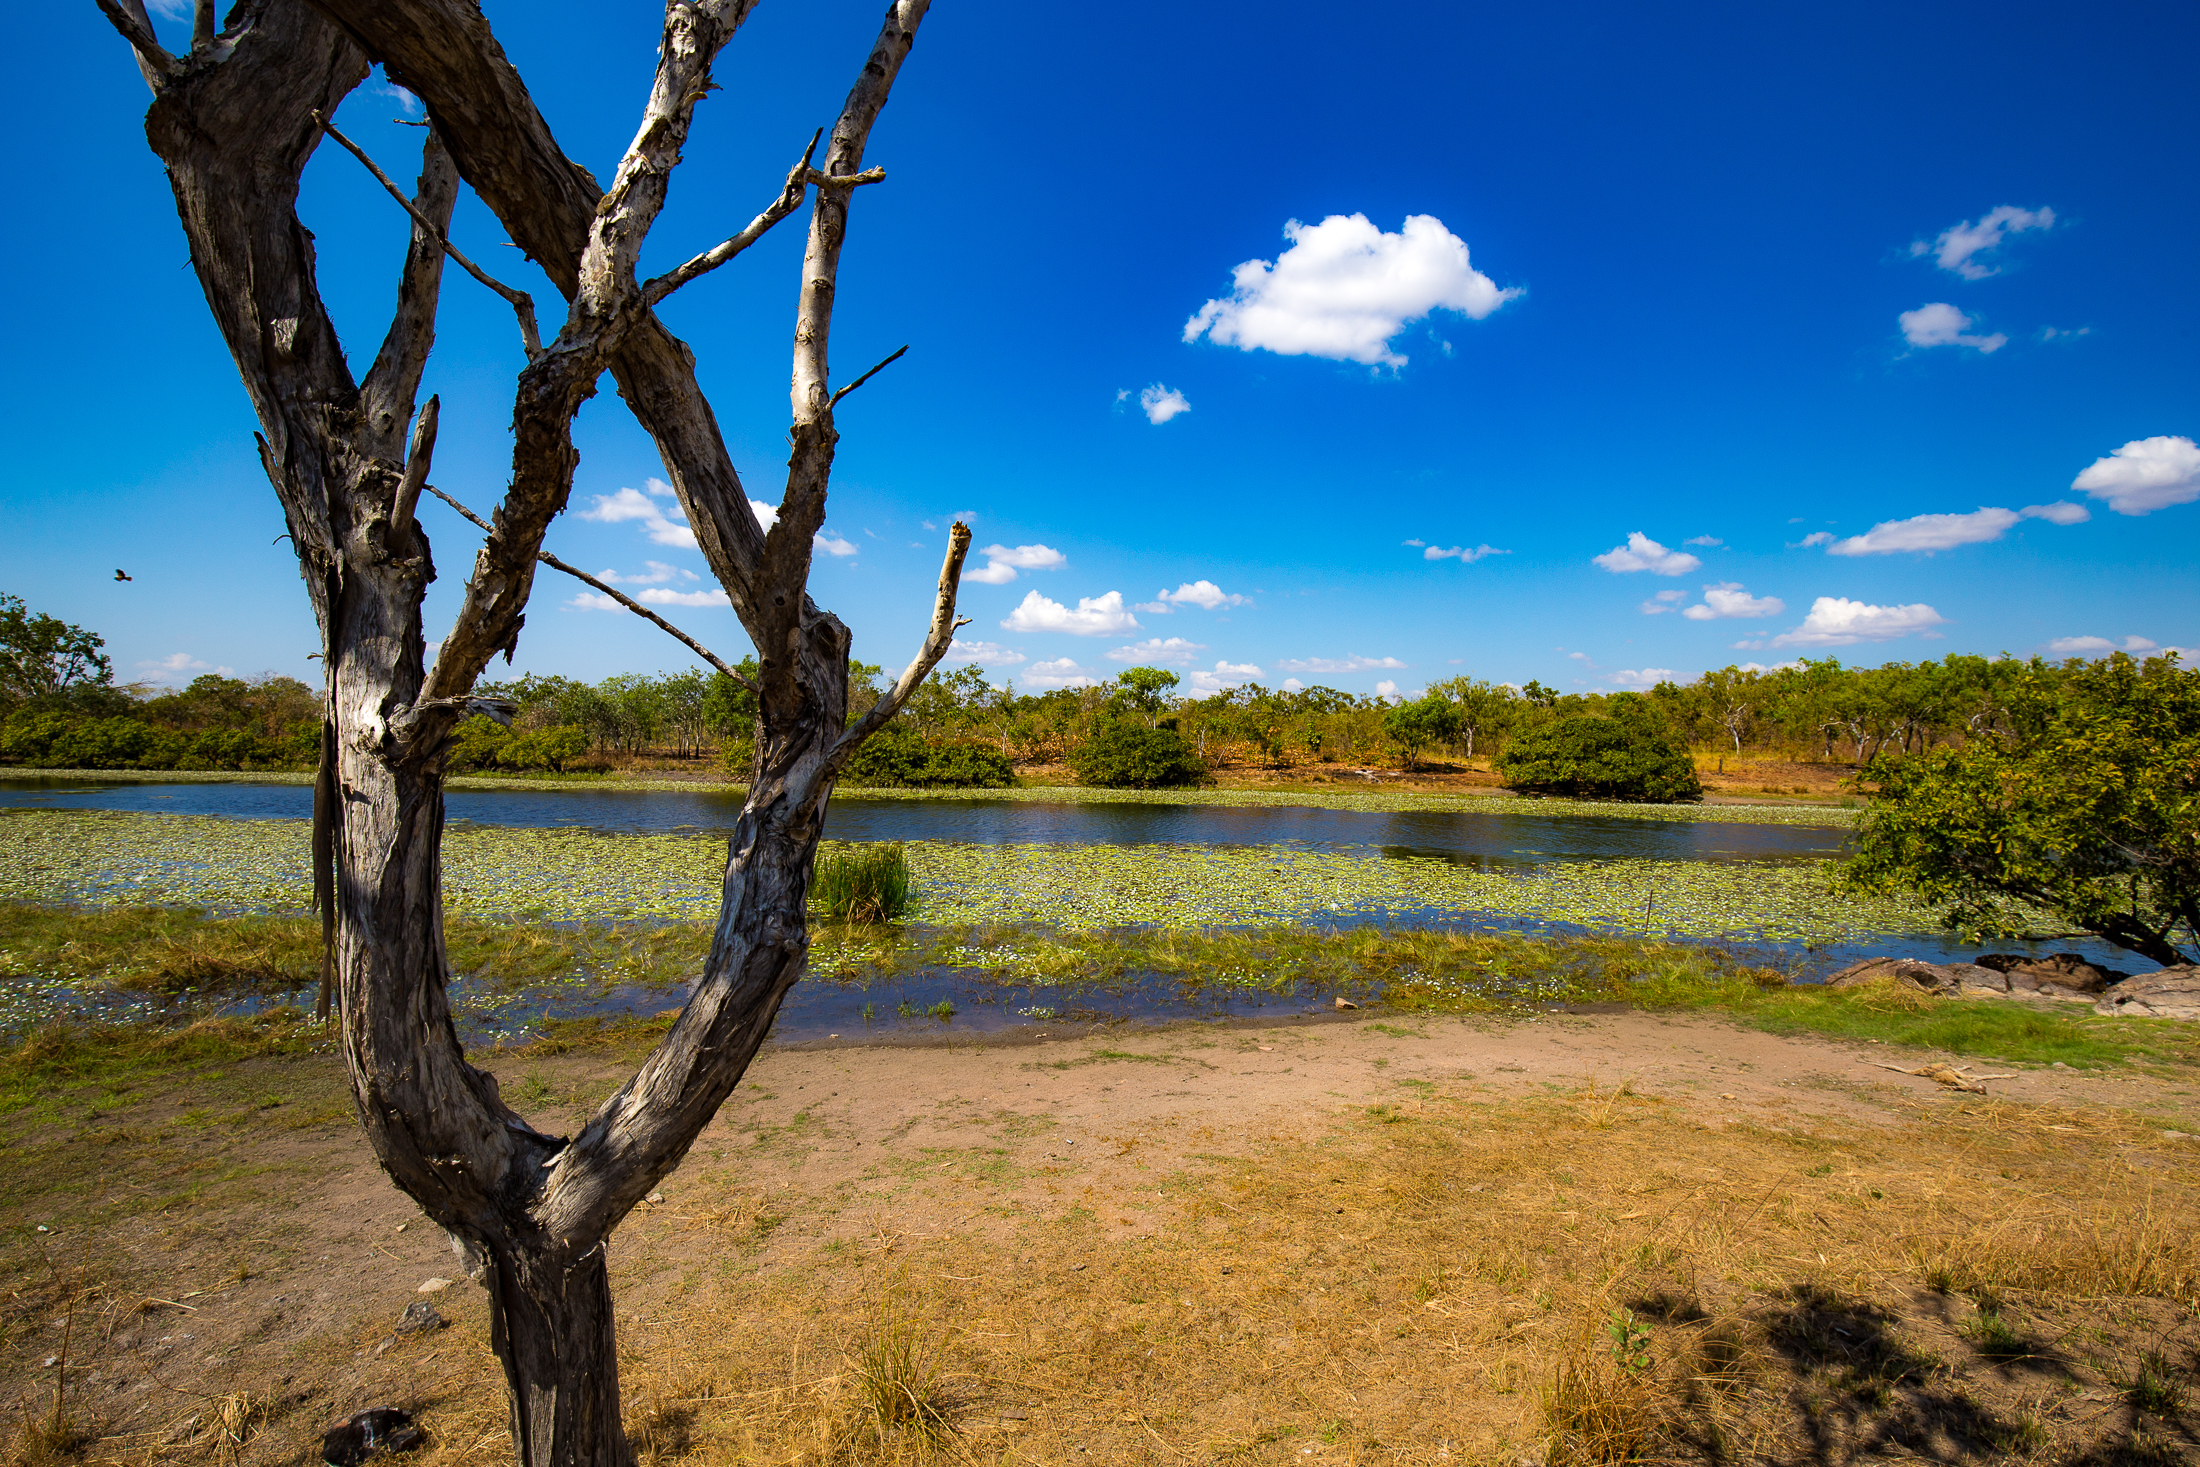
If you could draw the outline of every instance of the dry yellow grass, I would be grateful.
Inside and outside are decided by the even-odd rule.
[[[1119,1187],[1055,1166],[1055,1142],[953,1152],[883,1146],[871,1185],[760,1179],[755,1162],[697,1155],[667,1187],[675,1202],[629,1225],[612,1247],[630,1433],[648,1467],[896,1462],[1606,1463],[1861,1460],[2168,1462],[2196,1460],[2191,1420],[2141,1406],[2123,1382],[2153,1370],[2155,1405],[2175,1400],[2194,1363],[2200,1266],[2193,1146],[2128,1113],[1955,1097],[1889,1101],[1893,1118],[1714,1124],[1687,1104],[1601,1083],[1505,1097],[1461,1078],[1284,1132],[1210,1128]],[[503,1396],[478,1291],[451,1291],[444,1334],[389,1342],[387,1321],[332,1325],[292,1348],[275,1379],[198,1406],[199,1428],[75,1443],[76,1456],[128,1464],[294,1462],[324,1424],[316,1409],[354,1379],[419,1415],[431,1438],[418,1467],[508,1462]],[[577,1059],[544,1060],[556,1085],[588,1088]],[[51,1463],[71,1448],[23,1437],[16,1455]],[[1137,1083],[1189,1083],[1127,1062]]]

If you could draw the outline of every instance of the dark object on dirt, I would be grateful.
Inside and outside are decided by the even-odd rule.
[[[2065,952],[2039,958],[2015,954],[1983,954],[1976,961],[1976,965],[2009,975],[2023,973],[2031,976],[2039,983],[2049,983],[2079,992],[2098,993],[2112,983],[2119,982],[2129,977],[2128,973],[2103,968],[2088,961],[2078,954]]]
[[[397,1335],[432,1332],[446,1326],[448,1321],[427,1301],[418,1301],[408,1305],[396,1327]]]
[[[357,1413],[325,1434],[322,1443],[322,1460],[334,1467],[357,1467],[380,1454],[412,1451],[425,1444],[426,1438],[407,1412],[393,1407],[378,1407]]]

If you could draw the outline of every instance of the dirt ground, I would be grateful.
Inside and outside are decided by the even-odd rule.
[[[1619,1012],[1498,1021],[1359,1015],[1269,1027],[1187,1027],[1017,1044],[872,1047],[833,1044],[767,1051],[682,1166],[612,1242],[629,1425],[646,1462],[947,1459],[1028,1462],[2030,1461],[2104,1464],[2195,1461],[2200,1098],[2190,1077],[2040,1069],[1988,1080],[1982,1096],[1902,1073],[1929,1056],[1761,1034],[1711,1019]],[[415,1410],[430,1439],[422,1462],[510,1460],[484,1295],[363,1150],[333,1060],[254,1061],[162,1093],[65,1096],[9,1160],[9,1282],[0,1393],[24,1457],[58,1457],[40,1435],[61,1377],[76,1456],[108,1462],[304,1463],[330,1422],[375,1404]],[[623,1079],[629,1060],[590,1051],[489,1055],[507,1098],[549,1128],[568,1130]],[[941,1414],[934,1432],[879,1427],[869,1385],[888,1366]],[[449,1321],[441,1331],[395,1334],[404,1307],[426,1299]]]

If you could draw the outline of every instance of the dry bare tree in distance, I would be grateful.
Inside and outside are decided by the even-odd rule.
[[[239,0],[218,27],[213,0],[198,0],[191,47],[179,56],[162,48],[140,0],[99,0],[153,92],[146,137],[167,170],[197,276],[258,417],[260,456],[284,510],[322,639],[327,698],[316,859],[355,1107],[382,1167],[442,1227],[491,1300],[493,1344],[508,1377],[515,1453],[524,1467],[627,1467],[605,1246],[611,1231],[681,1158],[735,1086],[807,959],[806,901],[825,802],[846,759],[901,706],[950,646],[968,529],[954,526],[922,652],[858,724],[846,726],[847,629],[805,592],[837,443],[833,409],[861,379],[833,391],[827,365],[837,272],[855,191],[885,176],[862,162],[869,135],[914,41],[929,0],[894,0],[839,115],[747,228],[667,274],[644,281],[636,269],[718,54],[747,19],[755,0],[669,0],[648,105],[608,188],[566,157],[473,0]],[[757,649],[760,716],[752,783],[730,845],[714,938],[697,988],[666,1038],[575,1138],[542,1134],[504,1104],[492,1076],[468,1064],[448,1012],[439,855],[446,752],[490,657],[516,645],[547,525],[566,507],[577,463],[571,424],[606,372],[656,444],[705,557]],[[429,662],[421,612],[432,557],[415,511],[431,472],[438,402],[417,406],[448,258],[512,304],[528,360],[513,386],[511,480],[489,521],[456,619]],[[684,346],[654,315],[665,296],[732,259],[807,202],[809,228],[793,343],[791,451],[778,516],[767,533],[753,513]],[[318,290],[311,237],[295,212],[302,169],[326,137],[358,153],[413,221],[389,328],[363,378],[353,376]],[[418,183],[409,195],[327,121],[375,63],[426,104]],[[564,314],[544,341],[533,301],[459,253],[446,234],[462,181],[564,296]]]

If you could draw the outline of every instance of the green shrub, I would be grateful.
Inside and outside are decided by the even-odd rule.
[[[816,865],[809,898],[811,916],[846,921],[879,922],[899,920],[909,907],[912,881],[903,846],[896,844],[856,847],[844,853],[825,854]]]
[[[1672,802],[1699,799],[1703,790],[1692,762],[1684,748],[1647,717],[1612,718],[1572,714],[1521,732],[1493,763],[1508,787],[1578,797],[1650,802]]]
[[[0,761],[37,767],[79,769],[243,769],[296,764],[314,757],[313,741],[271,740],[241,729],[190,732],[158,727],[135,717],[94,717],[75,712],[19,710],[0,727]]]
[[[1004,787],[1014,784],[1013,768],[1007,758],[986,745],[970,742],[930,742],[912,729],[891,725],[873,734],[844,767],[840,783],[852,787]]]
[[[532,731],[514,738],[499,751],[496,762],[506,767],[518,770],[546,768],[561,772],[588,753],[589,745],[587,737],[579,727],[568,725]]]
[[[1189,740],[1173,728],[1151,728],[1128,718],[1105,726],[1069,755],[1070,767],[1083,784],[1111,788],[1163,788],[1193,786],[1208,782],[1208,770]]]
[[[509,729],[487,716],[476,714],[461,722],[455,730],[449,756],[449,765],[454,768],[478,768],[496,764],[500,753],[514,738]]]

